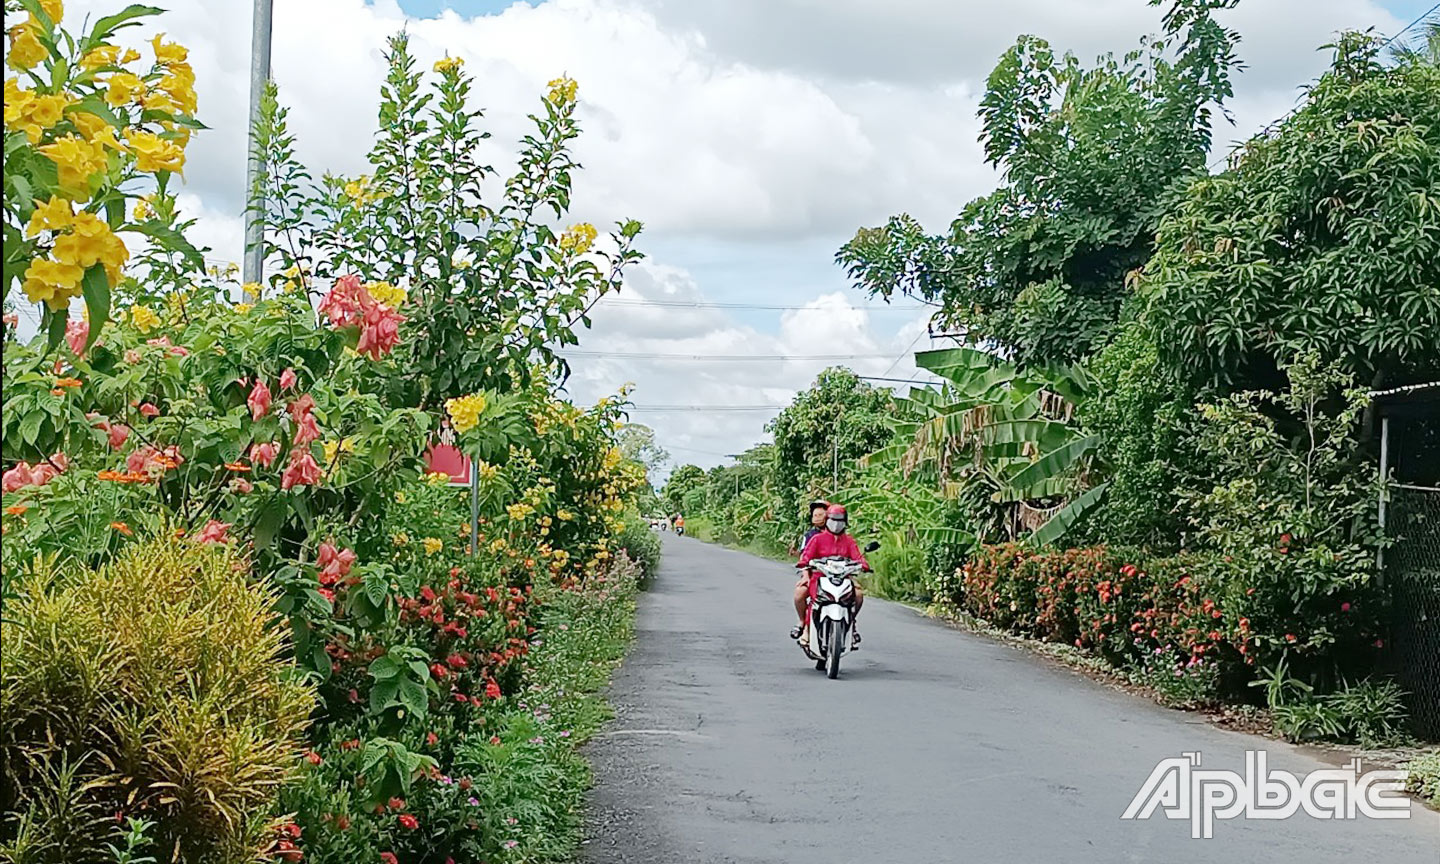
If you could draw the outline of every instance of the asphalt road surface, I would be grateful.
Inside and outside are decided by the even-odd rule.
[[[1188,821],[1162,819],[1122,821],[1120,816],[1159,760],[1199,750],[1202,768],[1242,770],[1246,749],[1267,749],[1271,767],[1298,773],[1332,767],[1289,745],[1214,728],[1200,719],[1097,684],[1025,651],[955,630],[900,605],[869,600],[861,617],[862,651],[845,655],[839,680],[828,680],[788,639],[792,568],[664,533],[664,559],[655,587],[640,599],[636,644],[611,686],[617,719],[588,748],[597,772],[583,860],[596,864],[770,864],[929,864],[933,862],[1145,862],[1149,864],[1283,862],[1440,862],[1440,815],[1414,803],[1409,819],[1322,821],[1302,815],[1283,820],[1218,821],[1213,840],[1192,840]]]

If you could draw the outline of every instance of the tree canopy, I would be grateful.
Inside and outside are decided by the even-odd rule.
[[[1237,0],[1173,0],[1164,20],[1165,34],[1118,59],[1108,54],[1087,68],[1071,53],[1058,58],[1046,40],[1024,35],[1004,54],[989,77],[980,113],[985,158],[1004,173],[998,189],[967,204],[944,235],[930,235],[909,215],[893,216],[884,227],[862,228],[835,256],[859,289],[887,298],[898,292],[942,305],[936,322],[964,333],[971,342],[997,348],[1021,366],[1072,362],[1093,352],[1108,337],[1124,295],[1126,274],[1147,261],[1166,203],[1186,178],[1204,169],[1211,138],[1212,112],[1232,94],[1231,74],[1240,66],[1233,50],[1240,36],[1215,22],[1212,12],[1233,7]]]

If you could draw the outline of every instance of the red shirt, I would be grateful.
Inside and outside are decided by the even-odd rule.
[[[859,561],[868,569],[868,563],[861,552],[854,537],[849,532],[838,535],[828,530],[822,530],[811,538],[804,548],[799,563],[804,565],[815,559],[833,556],[842,556]]]

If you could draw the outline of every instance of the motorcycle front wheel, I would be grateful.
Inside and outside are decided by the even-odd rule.
[[[840,659],[843,649],[846,627],[831,623],[828,634],[828,651],[826,672],[829,679],[837,679],[840,666]]]

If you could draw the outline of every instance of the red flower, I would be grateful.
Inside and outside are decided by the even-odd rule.
[[[398,327],[406,318],[388,307],[370,300],[367,292],[363,292],[361,301],[364,308],[361,333],[356,349],[358,353],[368,356],[373,360],[378,360],[381,356],[390,352],[399,341]]]
[[[1342,612],[1349,612],[1351,608],[1351,604],[1349,602],[1345,602],[1341,604],[1340,608]]]
[[[431,665],[430,670],[433,676],[437,679],[444,679],[449,673],[446,667],[438,662]]]
[[[321,471],[313,456],[307,448],[298,447],[291,451],[288,466],[283,470],[281,484],[282,490],[287,491],[298,485],[317,485],[321,478]]]
[[[487,681],[485,688],[485,697],[492,699],[499,699],[502,695],[500,688],[495,681],[492,679]]]
[[[281,375],[279,379],[279,386],[282,390],[292,388],[296,385],[297,378],[296,374],[292,368],[287,368]]]
[[[407,829],[413,830],[418,829],[419,825],[418,820],[413,815],[407,814],[403,814],[398,817],[398,821],[401,826]]]
[[[82,356],[89,336],[90,326],[88,322],[83,320],[71,320],[66,323],[65,336],[67,343],[75,355]]]
[[[403,799],[397,797],[393,797],[387,802],[387,806],[392,810],[399,811],[404,810],[406,805]]]
[[[381,852],[380,857],[383,864],[398,864],[398,860],[394,854],[390,852]]]
[[[195,537],[196,542],[203,543],[223,543],[227,541],[226,533],[231,523],[224,523],[217,520],[211,519]]]
[[[153,404],[149,402],[145,402],[138,406],[139,413],[148,418],[152,418],[160,414],[160,410]]]
[[[427,746],[435,746],[438,742],[438,736],[432,731],[428,731],[426,737]]]
[[[1297,641],[1297,636],[1292,633],[1285,634],[1285,638],[1287,642],[1293,643]]]
[[[305,445],[321,438],[317,423],[312,412],[315,404],[312,396],[308,393],[303,395],[289,406],[289,414],[295,425],[294,441],[296,445]]]
[[[314,751],[307,751],[304,758],[312,765],[317,766],[321,764],[323,760],[321,756]]]
[[[131,431],[129,427],[123,424],[112,424],[108,430],[108,442],[111,449],[120,450],[128,438]]]
[[[259,420],[268,414],[271,406],[272,399],[270,391],[263,381],[257,379],[246,400],[252,415],[252,420]]]
[[[268,468],[275,462],[278,452],[278,446],[272,442],[252,444],[249,453],[249,457],[252,462],[261,467]]]

